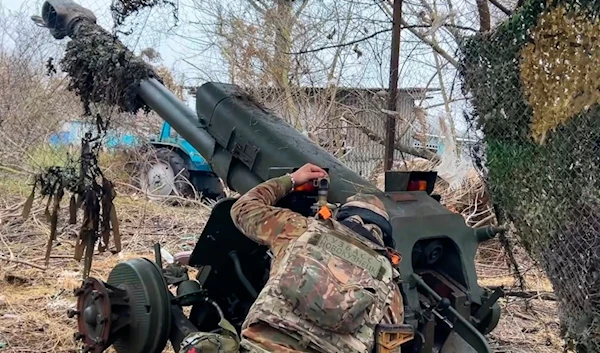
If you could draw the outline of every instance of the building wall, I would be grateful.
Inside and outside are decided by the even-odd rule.
[[[387,115],[380,110],[387,108],[385,93],[365,90],[346,91],[339,91],[333,104],[324,91],[299,100],[305,103],[295,106],[298,112],[303,125],[299,130],[306,130],[310,137],[338,158],[351,169],[366,178],[370,178],[373,170],[383,167],[385,128]],[[396,141],[411,147],[415,140],[412,136],[419,127],[414,110],[414,94],[400,91],[398,97],[396,127]],[[270,95],[259,100],[270,110],[294,125],[290,118],[285,104],[279,96]],[[395,151],[395,159],[402,159],[401,153]],[[408,160],[413,157],[405,154],[404,159]]]

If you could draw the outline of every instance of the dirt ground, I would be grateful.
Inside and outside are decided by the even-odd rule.
[[[25,221],[21,216],[22,206],[30,190],[22,185],[0,183],[0,353],[48,352],[74,352],[73,334],[75,330],[75,320],[67,318],[66,311],[76,303],[71,291],[78,286],[82,264],[72,259],[76,234],[73,227],[64,222],[69,217],[60,217],[58,241],[54,245],[49,266],[44,270],[45,243],[50,231],[44,216],[45,203],[36,202],[29,218]],[[115,199],[122,235],[123,251],[115,256],[109,253],[95,254],[91,275],[104,279],[115,264],[133,257],[147,257],[153,259],[152,246],[156,241],[172,253],[182,250],[190,250],[208,218],[209,208],[199,204],[192,207],[172,207],[162,203],[147,201],[141,197],[122,194]],[[531,298],[507,297],[501,299],[502,317],[498,326],[489,336],[494,352],[518,352],[529,353],[562,352],[562,341],[558,338],[559,326],[555,301],[540,299],[536,291],[551,292],[551,285],[536,269],[523,253],[519,253],[518,259],[528,284],[528,293],[534,293]],[[505,285],[507,290],[511,290],[515,282],[507,265],[501,248],[496,242],[491,242],[480,249],[477,261],[480,283],[486,286]]]

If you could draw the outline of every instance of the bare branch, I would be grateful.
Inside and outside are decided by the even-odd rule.
[[[402,25],[421,40],[428,45],[445,59],[456,68],[458,68],[458,62],[437,44],[433,42],[427,38],[420,32],[410,26],[406,23],[404,19],[402,19]]]
[[[309,0],[304,0],[302,4],[301,4],[297,10],[294,15],[297,18],[299,16],[306,7],[308,4]]]
[[[380,34],[390,32],[392,28],[386,29],[375,32],[368,36],[359,39],[344,43],[331,45],[308,50],[301,51],[297,52],[287,53],[285,54],[296,55],[311,53],[316,52],[328,49],[349,46],[362,42],[375,37]]]
[[[448,103],[452,103],[460,101],[464,101],[468,99],[467,97],[461,97],[459,98],[450,99],[448,102]],[[429,109],[438,107],[443,106],[447,103],[445,102],[441,103],[430,105],[423,108],[428,109]]]
[[[43,267],[27,261],[18,259],[19,258],[11,258],[0,255],[0,260],[2,261],[11,262],[19,264],[27,265],[28,266],[42,270],[46,270],[46,267]]]
[[[480,30],[483,31],[489,31],[491,27],[491,21],[490,12],[487,0],[476,0],[480,23]]]
[[[513,14],[513,13],[514,12],[507,8],[503,5],[497,0],[489,0],[491,3],[499,9],[506,14],[510,16]]]
[[[349,42],[325,46],[313,49],[304,50],[297,52],[284,53],[291,55],[297,55],[317,52],[329,49],[349,46],[363,42],[373,38],[383,33],[391,32],[391,27],[390,29],[386,29],[375,32],[368,36],[357,39]],[[477,30],[473,28],[469,27],[449,24],[443,24],[442,27],[454,28],[472,31],[477,33]],[[429,25],[407,25],[404,21],[401,29],[429,28],[432,27]],[[452,64],[456,66],[456,61],[452,62]],[[443,51],[439,46],[436,47],[440,50]],[[445,56],[441,52],[440,55]],[[425,43],[432,45],[428,42]]]
[[[263,15],[265,14],[267,9],[262,4],[259,0],[247,0],[253,8],[261,14]],[[258,4],[260,3],[261,5]]]

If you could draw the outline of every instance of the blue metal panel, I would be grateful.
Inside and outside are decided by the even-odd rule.
[[[153,142],[152,144],[157,147],[164,146],[176,147],[182,151],[185,156],[188,156],[188,166],[191,171],[206,172],[210,172],[212,171],[210,166],[206,160],[189,142],[179,137],[180,138],[169,138],[163,139],[159,142]]]
[[[128,134],[121,135],[113,134],[107,134],[106,139],[105,145],[108,149],[112,149],[122,147],[133,147],[138,146],[141,142],[139,139],[132,135]]]
[[[62,131],[51,135],[49,139],[49,143],[53,146],[66,145],[70,143],[71,143],[71,135],[70,133],[66,131]]]
[[[175,132],[175,136],[171,138],[171,126],[165,121],[162,126],[158,141],[153,142],[154,146],[167,145],[177,147],[189,158],[188,167],[191,171],[206,172],[210,172],[211,168],[205,158],[186,140],[182,138],[179,134]]]
[[[159,137],[158,136],[159,141],[163,141],[170,138],[171,125],[166,122],[163,122],[163,123]]]
[[[210,172],[211,168],[206,160],[188,141],[180,138],[177,138],[180,146],[184,152],[190,157],[191,165],[192,170],[206,172]]]
[[[168,123],[164,122],[157,140],[150,142],[157,147],[166,146],[178,148],[190,159],[187,161],[190,171],[207,172],[212,172],[211,167],[204,157],[186,140],[176,133],[171,138],[171,127]],[[49,138],[48,142],[53,146],[78,144],[86,130],[86,124],[78,121],[71,121],[64,124],[63,131],[52,134]],[[142,141],[133,135],[129,134],[120,134],[113,132],[105,136],[105,144],[106,148],[111,149],[122,147],[131,147],[138,146]]]

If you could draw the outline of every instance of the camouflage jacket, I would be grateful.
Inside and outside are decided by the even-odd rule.
[[[345,228],[340,232],[350,237],[361,238],[340,224],[327,226],[314,219],[305,217],[290,210],[271,206],[291,191],[291,180],[287,175],[267,181],[247,192],[232,206],[231,215],[236,226],[251,239],[270,248],[274,256],[269,281],[250,310],[242,331],[243,337],[270,352],[294,353],[299,352],[369,352],[372,347],[374,337],[373,328],[376,323],[399,324],[403,323],[403,301],[397,285],[391,280],[399,274],[388,265],[392,275],[386,275],[387,280],[375,282],[358,267],[348,268],[349,272],[336,269],[332,270],[330,266],[346,266],[328,254],[314,253],[308,257],[319,258],[330,265],[329,271],[322,271],[321,276],[330,277],[329,281],[319,278],[309,284],[301,268],[311,267],[310,263],[296,263],[303,255],[290,258],[290,253],[298,252],[322,233]],[[334,327],[341,333],[335,338],[330,331],[318,328],[297,312],[304,310],[305,315],[327,307],[327,298],[333,303],[340,303],[336,308],[328,307],[328,312],[339,312],[338,322],[327,322],[328,318],[323,319],[317,326]],[[361,285],[368,283],[377,293],[371,304],[364,304],[365,292],[341,292],[340,284],[334,278],[337,271]],[[323,285],[318,292],[321,298],[301,298],[296,294],[309,289]],[[371,306],[366,318],[358,313],[350,313],[351,309],[357,310],[357,303]],[[291,284],[296,286],[286,291],[285,286]],[[288,303],[296,299],[294,307]],[[348,309],[344,305],[353,306]],[[354,315],[358,317],[349,319]]]

